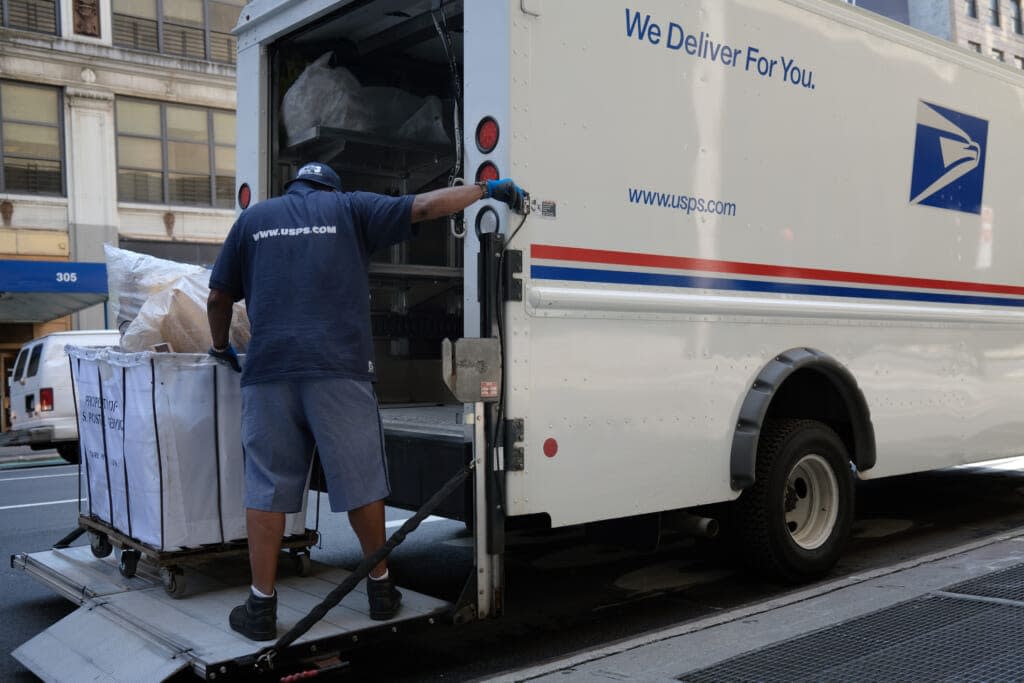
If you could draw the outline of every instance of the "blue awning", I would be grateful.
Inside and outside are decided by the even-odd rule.
[[[0,260],[0,323],[7,322],[39,323],[52,320],[106,301],[107,297],[107,282],[106,265],[102,263],[35,261],[23,260]]]

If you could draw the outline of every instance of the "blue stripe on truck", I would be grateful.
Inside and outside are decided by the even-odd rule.
[[[533,265],[530,272],[533,279],[685,288],[691,288],[820,296],[892,300],[1013,307],[1024,307],[1024,299],[932,292],[865,288],[833,285],[723,278],[698,275],[683,275],[539,265]]]

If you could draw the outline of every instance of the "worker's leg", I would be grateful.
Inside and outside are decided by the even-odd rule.
[[[252,577],[252,585],[262,593],[269,596],[273,595],[278,562],[285,523],[285,512],[269,512],[247,508],[246,521]]]
[[[253,584],[262,594],[272,595],[285,523],[285,513],[302,510],[313,447],[311,435],[306,427],[298,390],[292,383],[280,382],[242,386],[242,435],[245,457],[245,494],[246,520]]]
[[[385,620],[393,618],[400,608],[402,597],[400,592],[395,587],[393,580],[387,574],[387,561],[382,561],[370,570],[370,577],[366,585],[369,602],[371,620]],[[384,501],[380,500],[359,507],[349,511],[350,522],[360,541],[364,556],[369,556],[381,547],[385,542],[385,526]]]
[[[349,511],[350,520],[365,552],[373,551],[385,542],[384,503],[390,492],[380,417],[373,387],[370,382],[338,378],[302,381],[302,401],[304,412],[318,449],[326,481],[332,512]]]
[[[385,528],[384,501],[390,493],[380,416],[373,388],[369,382],[334,378],[303,382],[303,403],[308,421],[319,449],[326,479],[332,512],[348,511],[350,522],[359,539],[364,555],[370,555],[385,543]],[[371,618],[377,620],[391,619],[398,612],[402,597],[390,577],[385,578],[387,563],[383,561],[371,569],[367,587]]]
[[[384,500],[379,500],[349,511],[348,515],[350,523],[360,542],[364,556],[368,556],[382,546],[386,542],[385,527],[385,511]],[[387,565],[386,560],[376,565],[370,572],[370,577],[379,577],[387,571]]]
[[[245,603],[234,608],[229,615],[229,622],[232,629],[251,639],[261,641],[275,638],[277,598],[274,587],[278,560],[285,524],[285,513],[299,511],[302,507],[312,450],[312,441],[304,420],[296,388],[289,383],[263,383],[242,387],[242,435],[245,463],[245,493],[246,521],[253,586],[256,593],[250,591]]]

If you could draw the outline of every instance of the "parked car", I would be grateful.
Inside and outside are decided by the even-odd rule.
[[[65,345],[86,346],[116,346],[119,342],[119,333],[111,330],[84,330],[49,334],[26,343],[19,351],[9,385],[10,409],[10,429],[0,435],[0,446],[28,445],[34,450],[55,449],[68,463],[76,464],[79,458],[79,446],[75,402],[68,357],[65,352]]]

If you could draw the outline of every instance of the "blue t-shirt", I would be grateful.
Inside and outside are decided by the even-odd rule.
[[[412,237],[412,195],[394,197],[362,192],[343,193],[324,191],[304,182],[295,182],[284,196],[259,202],[241,214],[228,234],[211,275],[210,287],[228,292],[236,301],[244,297],[252,332],[241,384],[308,378],[339,377],[372,381],[375,375],[371,330],[368,267],[371,253]]]

